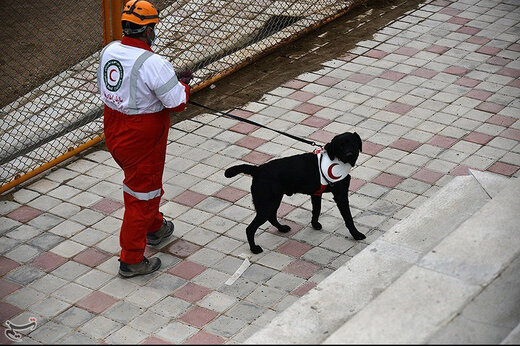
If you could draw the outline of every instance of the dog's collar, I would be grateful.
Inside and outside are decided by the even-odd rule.
[[[331,160],[325,149],[317,149],[313,151],[317,155],[318,161],[318,167],[320,174],[320,183],[323,185],[329,185],[331,186],[335,183],[342,180],[348,176],[352,167],[349,163],[345,163],[336,158],[337,159]]]

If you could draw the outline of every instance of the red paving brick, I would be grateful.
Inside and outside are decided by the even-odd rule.
[[[120,202],[107,198],[103,198],[103,199],[91,205],[89,208],[101,212],[105,214],[111,214],[124,206],[124,204]]]
[[[92,267],[94,267],[102,263],[112,256],[104,251],[94,248],[89,248],[74,256],[73,260],[79,263]]]
[[[277,211],[277,215],[280,217],[284,217],[285,216],[289,213],[296,208],[296,207],[290,204],[282,202],[280,205],[280,206]]]
[[[492,113],[497,113],[501,111],[501,110],[505,108],[504,106],[490,102],[483,102],[477,106],[476,109]]]
[[[308,82],[306,82],[299,80],[291,80],[281,85],[283,86],[283,87],[295,89],[300,89],[308,85]]]
[[[288,98],[303,102],[305,102],[315,97],[316,95],[313,94],[308,92],[303,91],[299,90],[301,91],[296,91],[288,96]]]
[[[295,111],[307,114],[314,114],[324,108],[321,106],[316,105],[308,103],[304,103],[294,108],[294,112]]]
[[[205,325],[210,322],[216,317],[219,316],[217,312],[204,308],[195,306],[179,317],[179,320],[196,327],[201,328]]]
[[[404,180],[402,177],[399,177],[391,174],[385,173],[381,173],[379,176],[372,180],[373,183],[392,188],[396,186]]]
[[[494,57],[489,58],[486,62],[493,65],[504,66],[510,63],[512,60],[497,56],[492,56]]]
[[[426,79],[430,79],[437,75],[439,72],[425,68],[418,68],[411,73],[411,74],[415,76],[421,77]]]
[[[205,331],[201,330],[196,334],[188,339],[183,343],[187,344],[206,345],[213,344],[223,344],[226,340],[223,338],[219,336],[209,333]]]
[[[468,26],[464,26],[455,31],[458,33],[461,33],[471,35],[475,35],[477,34],[482,30],[477,28]]]
[[[236,145],[247,148],[252,150],[267,142],[267,140],[251,136],[246,136],[235,142],[235,146]]]
[[[303,260],[295,260],[283,269],[283,271],[297,276],[302,278],[307,279],[311,277],[321,268],[317,265]]]
[[[42,214],[42,211],[31,207],[27,206],[24,205],[14,210],[8,214],[7,213],[7,217],[20,222],[25,223],[35,218],[41,214]]]
[[[21,288],[22,286],[18,284],[2,278],[0,278],[0,298],[2,298]]]
[[[19,263],[8,258],[1,256],[0,257],[0,276],[2,276],[6,274],[12,270],[16,268],[21,265]]]
[[[463,138],[464,140],[475,143],[484,145],[490,141],[494,138],[493,136],[478,132],[471,132]]]
[[[442,54],[446,52],[451,49],[449,47],[433,44],[433,45],[425,49],[425,51],[431,52],[433,53]]]
[[[520,69],[515,69],[507,67],[505,67],[503,68],[496,73],[498,74],[515,78],[519,78],[520,76]]]
[[[413,107],[409,105],[398,102],[393,102],[384,107],[384,110],[391,112],[396,113],[403,115],[409,112]]]
[[[457,66],[451,66],[447,68],[442,72],[444,72],[450,74],[462,76],[468,73],[469,71],[469,70],[463,67]]]
[[[213,195],[215,197],[226,200],[231,202],[235,202],[237,201],[249,193],[249,192],[235,188],[230,186],[226,186]]]
[[[242,160],[253,164],[258,165],[262,164],[270,160],[273,156],[263,153],[256,151],[251,151],[251,152],[245,155],[241,158]]]
[[[316,80],[315,83],[318,84],[328,86],[332,86],[342,81],[342,79],[340,79],[328,76],[323,76]]]
[[[485,121],[489,123],[506,127],[508,127],[514,123],[515,123],[517,119],[507,116],[496,114],[494,115]]]
[[[337,134],[321,129],[320,129],[310,135],[308,138],[315,141],[319,144],[325,144],[331,141]]]
[[[388,53],[377,49],[372,49],[362,54],[365,56],[377,59],[380,59],[388,55]]]
[[[188,190],[187,190],[175,197],[173,200],[174,201],[180,204],[187,205],[185,206],[193,207],[199,203],[207,198],[208,196],[200,193]]]
[[[501,52],[501,49],[495,47],[487,46],[483,46],[476,51],[477,52],[483,54],[490,55],[494,56],[495,55],[500,52]]]
[[[422,145],[422,143],[412,140],[402,138],[390,144],[390,147],[401,150],[409,152],[412,152],[420,146]]]
[[[360,73],[355,73],[346,78],[348,79],[347,80],[358,83],[365,84],[373,80],[375,77],[371,75]]]
[[[59,267],[68,261],[68,259],[51,252],[45,252],[34,259],[31,265],[42,270],[46,272],[50,272]]]
[[[191,262],[187,260],[184,260],[166,271],[169,273],[187,280],[191,280],[192,279],[203,272],[207,269],[206,267],[197,263]]]
[[[279,246],[276,250],[277,252],[297,258],[299,258],[311,249],[313,248],[313,246],[305,243],[290,239],[284,243]]]
[[[167,246],[166,251],[170,253],[175,256],[182,258],[185,258],[191,255],[200,249],[200,246],[196,245],[197,244],[190,243],[181,239],[175,240],[172,244]]]
[[[470,20],[466,18],[458,17],[455,16],[451,18],[447,21],[450,23],[456,24],[463,25],[469,22]]]
[[[502,162],[495,162],[494,164],[490,166],[487,170],[491,172],[507,176],[511,176],[517,171],[519,167],[509,164]]]
[[[260,128],[258,126],[246,123],[241,122],[231,127],[230,130],[236,132],[244,134],[248,134],[255,131],[256,130]]]
[[[500,133],[500,136],[518,141],[520,141],[520,130],[512,128],[507,128],[509,129],[506,129]]]
[[[2,301],[0,301],[0,322],[2,323],[7,320],[14,316],[15,316],[19,314],[24,311],[23,310],[15,306]]]
[[[487,91],[476,89],[472,90],[470,90],[465,96],[470,98],[477,99],[483,101],[487,100],[489,97],[493,95],[493,93]]]
[[[309,281],[306,282],[291,292],[291,294],[299,297],[303,296],[305,294],[313,288],[317,286],[317,284],[313,282]]]
[[[351,181],[349,187],[349,191],[354,192],[355,192],[361,188],[362,186],[366,184],[366,181],[361,179],[353,178],[351,178]]]
[[[166,341],[155,336],[152,336],[147,338],[140,344],[160,344],[158,345],[167,344],[171,344],[170,342]]]
[[[405,77],[406,75],[406,74],[394,71],[384,71],[380,76],[380,78],[386,79],[388,80],[397,81]]]
[[[331,123],[331,121],[330,120],[314,116],[311,116],[302,121],[301,124],[317,128],[322,128]]]
[[[449,174],[453,176],[460,176],[469,175],[469,170],[468,172],[469,167],[464,165],[460,165],[450,171]]]
[[[475,35],[473,36],[472,36],[467,39],[466,38],[466,42],[480,45],[484,45],[491,41],[491,40],[485,37]]]
[[[207,295],[213,291],[209,288],[189,282],[180,288],[173,292],[172,296],[179,298],[192,303],[199,301]]]
[[[249,111],[238,109],[234,109],[228,113],[243,118],[248,118],[252,115],[255,114]]]
[[[459,141],[458,140],[458,139],[453,138],[440,135],[436,135],[428,141],[428,145],[429,144],[439,147],[445,148],[449,148]]]
[[[392,53],[408,56],[411,57],[418,53],[421,50],[415,49],[417,48],[405,47],[401,47],[399,48]]]
[[[100,314],[118,301],[118,299],[106,294],[99,291],[95,291],[90,294],[76,303],[75,305],[88,311],[92,312],[96,314]]]
[[[373,156],[375,155],[384,149],[385,147],[382,145],[366,141],[362,143],[362,152]]]
[[[455,84],[468,87],[471,88],[473,88],[480,84],[482,82],[479,80],[473,79],[465,77],[462,77],[453,83]]]
[[[444,175],[441,173],[437,172],[424,168],[417,172],[411,177],[413,178],[430,184],[434,184]]]

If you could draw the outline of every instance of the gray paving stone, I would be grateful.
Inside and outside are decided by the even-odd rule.
[[[116,331],[120,329],[123,325],[122,324],[109,319],[103,316],[97,316],[87,322],[81,327],[80,326],[79,331],[83,333],[92,338],[97,339],[104,338]]]
[[[71,306],[71,304],[65,302],[60,300],[53,297],[47,297],[42,301],[31,306],[30,310],[45,317],[50,319],[59,314]]]
[[[75,344],[97,344],[98,342],[94,339],[88,336],[78,332],[72,332],[72,333],[64,337],[57,342],[57,343],[62,344],[70,344],[68,345]]]
[[[124,301],[120,301],[103,312],[102,315],[110,319],[115,321],[120,322],[126,326],[131,320],[140,315],[145,311],[145,309],[128,302]]]
[[[30,338],[45,344],[50,344],[54,343],[61,338],[67,334],[72,330],[71,328],[63,325],[58,324],[52,321],[49,321],[36,329],[30,334]]]
[[[181,299],[169,296],[168,296],[153,305],[149,310],[153,312],[166,317],[171,318],[179,316],[187,310],[191,305],[191,304]]]
[[[95,315],[83,309],[73,306],[71,307],[54,318],[54,321],[64,325],[72,328],[76,328],[81,326],[94,317]]]
[[[183,343],[187,339],[196,333],[197,333],[198,329],[178,322],[173,322],[164,327],[156,333],[157,336],[169,342],[174,344],[178,344]]]
[[[177,289],[184,285],[187,281],[179,277],[165,273],[155,278],[149,282],[147,284],[145,287],[150,287],[163,293],[164,294],[171,294]]]
[[[230,338],[234,336],[238,332],[247,325],[247,322],[238,318],[235,318],[224,315],[221,315],[209,323],[205,326],[205,330],[216,335],[226,338]]]
[[[251,303],[245,301],[241,301],[226,312],[227,316],[244,321],[250,323],[260,316],[265,310],[265,308],[260,307]]]
[[[67,280],[71,281],[91,270],[91,268],[82,264],[72,261],[67,262],[51,272],[52,274],[61,278]]]
[[[4,276],[6,279],[24,286],[29,284],[35,280],[45,275],[45,273],[41,270],[31,266],[25,265],[26,266],[21,266],[13,270]]]
[[[53,248],[64,240],[64,238],[60,236],[46,232],[32,239],[27,243],[34,246],[35,246],[45,251],[49,250]]]
[[[262,307],[269,308],[273,306],[287,295],[285,291],[272,287],[261,285],[248,295],[245,300]]]

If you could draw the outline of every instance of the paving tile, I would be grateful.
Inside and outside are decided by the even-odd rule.
[[[504,175],[511,177],[511,176],[518,171],[519,167],[514,165],[512,165],[502,162],[496,162],[488,168],[488,171]]]
[[[73,257],[73,260],[79,263],[92,267],[94,267],[102,263],[112,256],[104,251],[99,250],[95,248],[88,248]]]
[[[267,142],[267,140],[260,138],[259,138],[252,136],[248,136],[242,138],[235,142],[235,146],[236,145],[253,150],[257,148],[261,145]]]
[[[422,143],[413,140],[402,138],[400,138],[400,139],[392,143],[390,146],[397,149],[409,152],[412,152],[419,147]]]
[[[267,154],[256,151],[251,151],[251,152],[245,155],[241,158],[244,161],[252,164],[259,165],[264,163],[268,161],[272,158],[272,156]]]
[[[31,265],[42,270],[46,272],[50,272],[59,267],[68,261],[68,259],[51,252],[45,252],[40,255],[34,259]]]
[[[72,328],[76,328],[81,326],[91,319],[95,317],[95,315],[83,309],[73,306],[53,318],[55,321],[59,323]]]
[[[16,291],[21,288],[22,288],[22,286],[16,283],[10,281],[3,278],[0,278],[0,299]]]
[[[29,221],[32,220],[38,216],[42,214],[42,211],[28,206],[23,205],[7,214],[7,218],[8,217],[14,220],[24,223]]]
[[[309,126],[318,128],[322,128],[331,123],[331,121],[326,119],[320,118],[316,116],[312,116],[302,121],[301,124]]]
[[[31,339],[33,339],[44,344],[51,344],[56,343],[56,341],[63,337],[71,331],[71,328],[62,325],[54,322],[50,321],[42,325],[37,327],[30,335]]]
[[[470,133],[466,136],[463,139],[467,141],[483,145],[488,143],[489,141],[493,139],[493,136],[478,132],[475,131]]]
[[[183,343],[187,339],[198,332],[199,329],[176,321],[169,324],[157,332],[156,335],[160,338],[174,344],[178,344]]]
[[[383,172],[371,182],[381,185],[392,188],[396,186],[402,181],[403,181],[403,178],[391,174],[385,173]]]
[[[443,148],[449,148],[455,144],[458,140],[457,139],[444,136],[440,135],[436,135],[428,141],[428,145],[429,144]]]
[[[313,282],[307,281],[306,282],[291,292],[293,295],[300,297],[302,296],[312,289],[317,286],[317,284]]]
[[[185,258],[191,255],[201,248],[197,245],[183,240],[182,239],[178,239],[170,245],[169,244],[165,250],[175,256],[181,258]]]
[[[183,343],[188,344],[195,344],[199,345],[204,344],[206,345],[211,344],[224,344],[226,340],[223,338],[219,336],[209,333],[205,331],[201,330],[196,334],[189,338]]]
[[[500,133],[500,136],[503,137],[514,140],[519,141],[520,141],[520,129],[511,128],[507,128],[509,129],[506,129]]]
[[[290,273],[302,278],[307,279],[314,275],[319,268],[320,267],[312,263],[302,260],[296,260],[283,269],[284,272]]]
[[[116,331],[122,328],[122,324],[109,319],[103,316],[97,316],[85,323],[79,330],[85,334],[90,336],[96,339],[102,339],[106,337]]]
[[[442,173],[437,172],[424,168],[423,168],[413,175],[412,178],[428,183],[433,184],[439,180],[443,175]]]
[[[28,265],[24,265],[16,268],[17,269],[12,270],[4,276],[4,278],[21,285],[24,286],[29,284],[35,280],[45,275],[45,272],[37,268]]]
[[[201,328],[210,322],[219,315],[217,312],[200,307],[196,306],[190,309],[185,313],[179,317],[179,320],[196,327]]]
[[[59,299],[52,297],[47,297],[42,301],[38,303],[31,306],[30,311],[34,312],[43,316],[50,319],[54,317],[69,308],[72,305]]]
[[[15,306],[2,301],[0,301],[0,321],[5,321],[16,315],[20,314],[23,310]]]
[[[11,259],[7,258],[3,256],[0,256],[0,276],[2,276],[8,273],[19,266],[21,264]]]
[[[103,213],[107,215],[109,215],[118,210],[122,208],[123,208],[124,204],[118,201],[108,198],[107,199],[106,197],[93,204],[88,208],[90,208]]]
[[[113,297],[98,291],[95,291],[90,294],[76,303],[75,305],[80,308],[82,308],[90,312],[97,314],[101,313],[117,302],[117,299]]]
[[[297,258],[299,258],[303,255],[308,251],[313,248],[313,246],[308,244],[307,244],[290,239],[285,242],[276,248],[276,251],[281,253],[287,255]]]
[[[189,282],[187,284],[173,292],[173,296],[184,300],[193,303],[199,301],[207,295],[213,291],[209,288]]]
[[[229,186],[227,186],[222,189],[215,194],[214,195],[215,197],[223,199],[231,202],[235,202],[237,201],[249,193],[249,192],[242,190]]]

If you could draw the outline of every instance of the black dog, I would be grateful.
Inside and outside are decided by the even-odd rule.
[[[366,237],[356,229],[350,210],[348,198],[348,192],[351,178],[349,174],[350,168],[354,166],[362,148],[362,142],[360,136],[356,133],[347,132],[336,136],[324,147],[325,151],[316,153],[306,153],[273,160],[259,166],[244,164],[231,167],[225,171],[225,176],[229,178],[241,173],[253,176],[251,188],[252,198],[257,214],[246,230],[247,237],[251,251],[256,254],[263,252],[261,247],[255,244],[254,239],[255,231],[267,220],[281,232],[289,232],[291,227],[279,223],[277,219],[277,212],[284,194],[289,195],[299,193],[311,195],[312,209],[312,219],[311,223],[314,229],[321,229],[322,225],[318,221],[321,210],[321,193],[331,191],[347,227],[354,239],[360,240]]]

